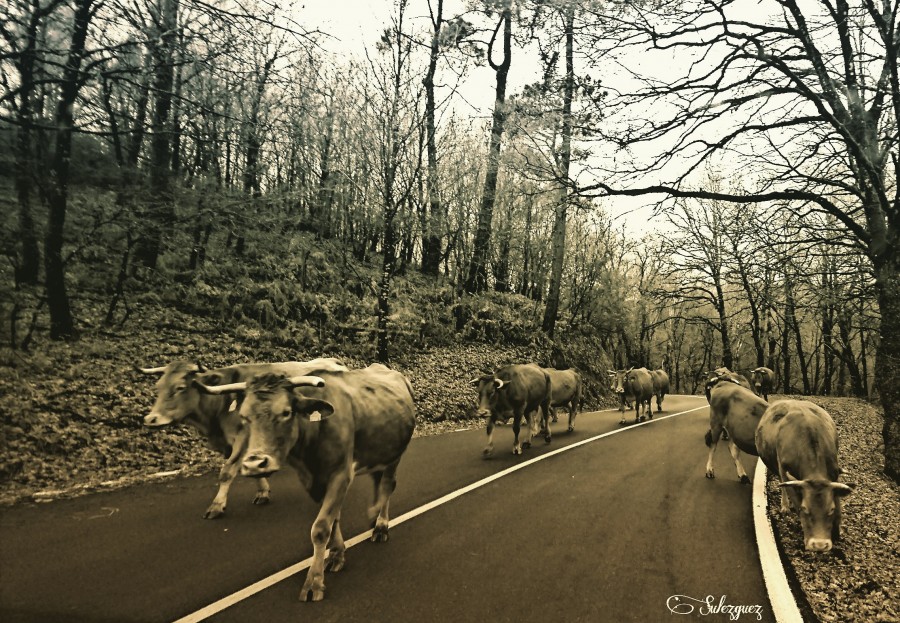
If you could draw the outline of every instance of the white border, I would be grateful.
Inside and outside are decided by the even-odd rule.
[[[757,462],[754,475],[752,499],[753,503],[753,517],[760,562],[762,568],[764,581],[773,613],[777,623],[805,623],[789,586],[774,538],[774,534],[770,519],[767,513],[767,497],[766,492],[767,470],[761,458]]]

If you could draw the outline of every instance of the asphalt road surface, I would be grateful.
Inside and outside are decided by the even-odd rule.
[[[507,426],[495,430],[495,458],[482,460],[483,429],[414,439],[403,460],[390,509],[395,518],[470,484],[544,454],[608,431],[621,431],[527,465],[393,527],[388,544],[364,542],[348,550],[345,570],[326,576],[326,600],[310,605],[297,600],[305,569],[212,615],[206,620],[242,622],[317,621],[588,621],[592,622],[773,621],[754,539],[750,487],[739,485],[727,447],[721,443],[716,456],[717,480],[705,480],[707,411],[704,397],[669,396],[652,424],[619,428],[617,411],[581,414],[571,435],[562,410],[550,446],[538,438],[525,456],[512,456],[512,432]],[[209,521],[200,518],[215,492],[215,474],[138,486],[66,500],[1,509],[0,514],[0,622],[162,622],[178,620],[312,555],[309,531],[317,509],[289,471],[272,478],[272,504],[260,508],[251,504],[256,484],[244,478],[234,481],[225,518]],[[343,534],[347,540],[369,528],[364,511],[372,492],[369,477],[355,481],[342,514]],[[756,458],[744,457],[745,469],[752,474]]]

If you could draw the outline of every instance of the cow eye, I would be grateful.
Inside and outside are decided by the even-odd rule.
[[[291,418],[293,414],[292,410],[291,408],[287,408],[281,412],[280,417],[283,420],[287,420]]]
[[[186,389],[186,385],[183,384],[176,386],[175,391],[178,393],[182,392]]]

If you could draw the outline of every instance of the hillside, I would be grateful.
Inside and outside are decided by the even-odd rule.
[[[187,473],[213,469],[221,460],[189,426],[153,431],[142,426],[142,419],[154,403],[156,378],[140,374],[134,366],[159,366],[176,359],[190,359],[210,367],[248,361],[279,361],[339,355],[351,366],[367,365],[372,361],[359,355],[363,347],[351,344],[342,350],[338,344],[319,350],[311,345],[290,347],[263,330],[243,325],[232,328],[214,319],[200,318],[170,308],[146,304],[128,322],[115,329],[86,327],[79,339],[71,342],[38,341],[30,352],[0,350],[0,502],[31,499],[35,492],[54,490],[82,491],[111,480],[125,483],[152,474],[177,470]],[[460,342],[439,347],[424,346],[398,350],[392,365],[409,376],[416,394],[420,434],[426,434],[471,418],[475,407],[474,392],[469,382],[473,377],[510,362],[544,359],[543,353],[532,347]],[[607,403],[597,377],[589,379],[585,408],[595,408]]]

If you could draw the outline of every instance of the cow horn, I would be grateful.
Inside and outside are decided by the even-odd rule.
[[[145,368],[136,366],[136,370],[144,374],[162,374],[166,370],[167,366],[163,366],[150,368]]]
[[[475,378],[470,381],[470,384],[474,386],[478,386],[480,383],[481,378]]]
[[[245,391],[247,387],[247,382],[241,382],[216,386],[209,386],[197,381],[194,382],[204,393],[214,395],[220,395],[226,393]]]
[[[850,483],[845,483],[831,482],[830,487],[835,490],[835,493],[847,495],[846,494],[853,492],[853,487]]]
[[[501,379],[495,377],[494,379],[494,383],[497,389],[501,389],[505,384],[505,382]]]
[[[199,362],[195,363],[197,369],[196,371],[201,374],[206,372],[209,370]]]
[[[301,386],[305,386],[324,387],[325,381],[321,377],[302,375],[290,378],[289,381],[290,385],[294,387]]]

